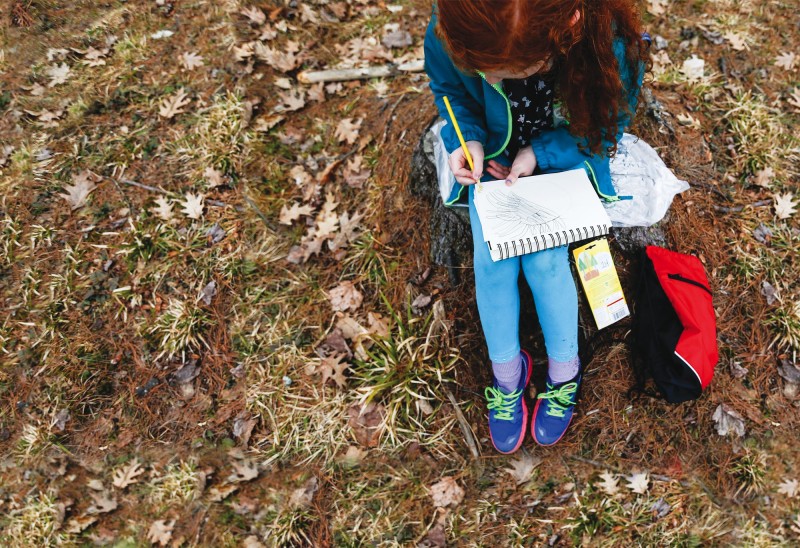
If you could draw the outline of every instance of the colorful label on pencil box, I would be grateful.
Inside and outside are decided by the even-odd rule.
[[[591,242],[572,251],[580,278],[596,323],[599,329],[606,327],[630,315],[612,258],[607,240],[603,238]]]

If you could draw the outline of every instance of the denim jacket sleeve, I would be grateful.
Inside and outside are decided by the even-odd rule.
[[[456,68],[434,31],[436,20],[434,13],[428,26],[424,42],[425,70],[430,79],[430,86],[440,116],[448,122],[442,129],[442,138],[448,153],[452,153],[460,144],[443,100],[443,96],[447,96],[465,141],[478,141],[485,146],[487,137],[482,106],[467,91],[464,80],[471,77],[463,73]]]
[[[579,145],[586,142],[585,138],[577,137],[570,133],[567,125],[544,131],[531,141],[531,145],[536,156],[539,167],[545,172],[562,171],[584,167],[593,181],[601,198],[607,201],[614,201],[618,199],[611,183],[609,157],[604,150],[613,143],[608,139],[604,139],[601,152],[596,154],[581,149]],[[614,51],[620,67],[620,75],[627,92],[627,99],[630,109],[629,111],[622,109],[617,124],[617,132],[613,137],[615,143],[620,140],[625,129],[631,122],[631,113],[635,112],[645,68],[640,64],[638,74],[634,77],[625,59],[626,51],[625,43],[620,37],[614,40]]]

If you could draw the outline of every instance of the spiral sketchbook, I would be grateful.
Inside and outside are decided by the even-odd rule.
[[[564,172],[519,178],[512,186],[507,186],[504,181],[492,181],[480,183],[474,194],[474,203],[480,219],[484,237],[493,261],[535,252],[607,234],[611,225],[610,219],[585,171],[578,169]]]

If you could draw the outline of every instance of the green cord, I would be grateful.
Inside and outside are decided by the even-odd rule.
[[[496,410],[495,419],[499,420],[508,421],[513,420],[513,414],[514,408],[518,400],[522,395],[522,390],[516,390],[508,394],[503,393],[499,388],[490,387],[486,387],[485,392],[485,396],[487,400],[489,410]]]
[[[578,387],[578,383],[574,382],[570,382],[561,386],[557,389],[548,384],[547,386],[549,390],[545,393],[539,394],[537,399],[543,399],[550,400],[550,404],[547,411],[548,416],[563,418],[567,407],[575,404],[573,399]]]

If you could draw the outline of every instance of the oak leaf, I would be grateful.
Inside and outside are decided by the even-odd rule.
[[[130,462],[116,469],[113,475],[113,486],[119,489],[124,489],[129,485],[137,483],[140,480],[136,478],[146,471],[141,467],[141,463],[137,459],[135,459]]]
[[[800,482],[796,479],[784,479],[780,485],[779,484],[778,493],[783,494],[790,498],[795,498],[800,492]]]
[[[165,221],[169,221],[174,217],[173,206],[173,202],[164,196],[159,196],[155,201],[158,207],[151,208],[151,212],[153,213],[161,219]]]
[[[798,57],[794,52],[780,52],[782,53],[775,58],[775,65],[780,68],[784,69],[786,71],[792,71],[794,68],[797,61]]]
[[[605,493],[612,496],[618,493],[619,489],[618,485],[619,481],[615,474],[614,474],[609,471],[606,471],[599,475],[603,481],[594,484],[601,489]]]
[[[57,85],[65,83],[71,75],[71,71],[69,67],[66,63],[62,63],[59,65],[53,65],[48,68],[46,72],[50,78],[50,82],[48,83],[48,87],[53,87]]]
[[[328,296],[334,311],[356,310],[361,304],[363,300],[363,296],[351,281],[343,281],[340,285],[330,290]]]
[[[768,166],[763,169],[756,172],[755,177],[755,184],[762,187],[766,188],[770,188],[772,179],[774,178],[775,174],[774,170]]]
[[[61,195],[68,203],[73,211],[85,205],[89,195],[96,187],[96,183],[103,179],[89,170],[85,170],[73,176],[73,184],[65,186],[63,191],[67,191]]]
[[[205,194],[201,193],[193,194],[195,193],[185,192],[185,201],[181,203],[183,213],[189,218],[198,220],[202,218],[203,215]]]
[[[154,544],[158,544],[160,546],[166,546],[171,540],[174,526],[176,519],[169,520],[171,521],[159,520],[153,522],[148,530],[147,539]]]
[[[793,199],[793,193],[789,192],[782,194],[776,193],[772,195],[775,202],[775,211],[778,219],[789,219],[796,211],[795,209],[799,203]]]
[[[203,57],[194,52],[186,52],[181,55],[181,62],[184,68],[190,71],[200,67],[204,66],[204,62]]]
[[[510,461],[511,467],[503,469],[516,480],[517,486],[527,482],[531,479],[534,470],[543,460],[539,457],[531,455],[524,451],[523,451],[518,458]]]
[[[644,494],[648,491],[649,485],[649,477],[648,473],[644,472],[642,473],[636,473],[626,477],[626,479],[628,482],[627,487],[635,493],[640,494]]]
[[[431,495],[435,507],[442,508],[450,506],[455,507],[464,499],[464,490],[459,486],[454,477],[450,476],[445,476],[438,482],[430,487]]]
[[[279,224],[290,225],[302,215],[309,216],[313,213],[313,208],[308,204],[303,204],[296,202],[289,207],[284,203],[279,215]]]
[[[363,120],[359,119],[354,122],[352,118],[343,118],[339,123],[335,131],[335,136],[339,142],[345,142],[348,144],[354,144],[358,138],[359,134],[359,130]]]
[[[345,361],[341,361],[347,356],[344,354],[338,354],[333,356],[329,356],[323,359],[318,371],[322,374],[322,384],[325,385],[331,378],[339,388],[343,388],[346,386],[347,380],[344,373],[350,364]]]
[[[191,100],[182,88],[174,95],[163,99],[159,109],[159,116],[169,119],[172,119],[175,115],[183,113],[183,107],[187,106],[191,101]]]

